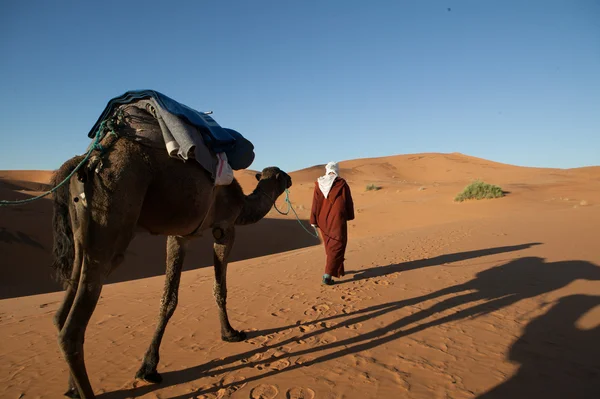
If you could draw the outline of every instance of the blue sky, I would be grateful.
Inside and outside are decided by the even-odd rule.
[[[212,110],[214,119],[222,126],[236,129],[255,144],[256,158],[251,170],[275,164],[288,171],[339,160],[422,152],[458,152],[516,165],[566,168],[600,164],[600,2],[596,0],[484,1],[261,1],[15,1],[1,1],[0,7],[0,169],[56,169],[67,157],[84,152],[89,142],[86,135],[110,99],[132,89],[155,89],[199,111]]]

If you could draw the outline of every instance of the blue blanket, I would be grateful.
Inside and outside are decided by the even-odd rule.
[[[192,125],[198,128],[207,147],[216,153],[222,152],[229,153],[234,149],[238,133],[234,133],[229,129],[224,129],[208,115],[197,111],[185,105],[180,103],[161,93],[154,90],[134,90],[127,92],[120,96],[110,100],[101,115],[88,134],[88,137],[93,138],[102,122],[119,106],[147,98],[152,98],[156,100],[160,106],[168,112],[176,116],[184,119]]]

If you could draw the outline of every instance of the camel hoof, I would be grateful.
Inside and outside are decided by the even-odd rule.
[[[140,379],[147,382],[157,384],[161,383],[163,379],[162,377],[157,371],[147,372],[143,370],[139,370],[136,374],[136,379]]]
[[[76,399],[80,399],[81,397],[78,390],[77,389],[73,387],[74,388],[69,388],[69,390],[64,393],[64,395],[70,398]]]
[[[246,333],[242,331],[234,331],[232,335],[228,336],[222,336],[222,340],[226,342],[239,342],[244,341],[247,337]]]

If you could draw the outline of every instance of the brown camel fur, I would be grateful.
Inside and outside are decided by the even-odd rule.
[[[97,152],[54,196],[54,267],[65,282],[66,293],[63,302],[55,316],[59,344],[70,370],[69,389],[64,395],[89,399],[95,397],[84,365],[84,338],[87,325],[98,301],[105,278],[123,261],[126,249],[137,229],[142,228],[154,234],[167,235],[166,280],[156,330],[136,377],[152,382],[161,382],[161,377],[157,371],[160,344],[167,324],[177,305],[178,291],[186,244],[192,236],[211,228],[214,239],[214,268],[215,274],[214,295],[218,306],[222,339],[231,342],[245,340],[245,332],[234,330],[229,322],[226,309],[227,290],[226,285],[227,259],[235,239],[235,225],[256,223],[267,214],[276,200],[291,184],[291,178],[277,167],[270,167],[257,174],[258,185],[251,194],[245,196],[237,180],[227,186],[214,186],[209,174],[195,162],[182,162],[169,157],[166,150],[146,147],[127,139],[107,136],[103,141],[104,153]],[[82,160],[81,155],[68,161],[54,174],[53,183],[57,184],[68,176]]]

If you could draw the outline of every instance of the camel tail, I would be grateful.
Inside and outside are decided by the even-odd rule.
[[[54,210],[52,222],[53,228],[53,256],[54,258],[52,266],[55,271],[55,275],[56,279],[62,282],[66,282],[70,279],[74,260],[74,244],[71,220],[69,211],[70,201],[70,193],[68,181],[54,192]],[[84,156],[76,156],[64,163],[53,175],[51,181],[52,188],[58,186],[76,167],[83,160]]]

